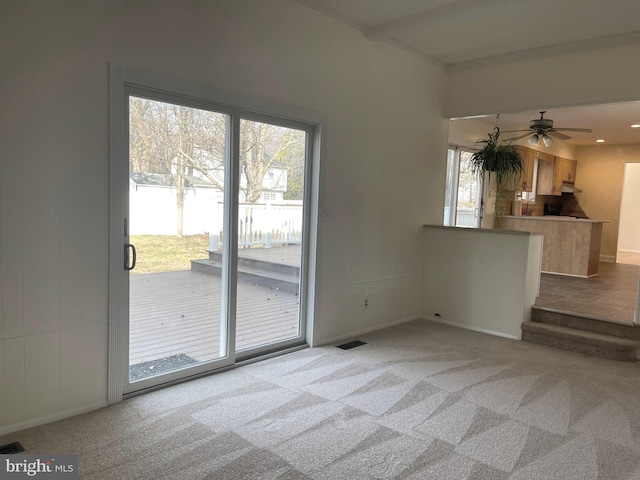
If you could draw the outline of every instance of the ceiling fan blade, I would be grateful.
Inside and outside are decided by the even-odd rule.
[[[577,132],[588,133],[592,133],[592,130],[590,129],[574,128],[555,128],[551,131],[562,131]]]
[[[550,130],[545,133],[548,135],[559,139],[566,140],[573,138],[569,136],[558,132],[555,130]]]
[[[507,133],[524,132],[528,132],[535,133],[530,129],[521,129],[517,130],[512,130],[506,131],[501,130],[500,133]]]
[[[515,141],[523,138],[527,136],[531,135],[532,132],[529,131],[529,132],[517,137],[516,137],[505,139],[505,141]]]

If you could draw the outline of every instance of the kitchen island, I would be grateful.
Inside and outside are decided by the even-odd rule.
[[[595,276],[598,272],[603,221],[560,216],[500,216],[495,218],[495,228],[542,233],[544,237],[542,253],[542,272],[582,277]]]

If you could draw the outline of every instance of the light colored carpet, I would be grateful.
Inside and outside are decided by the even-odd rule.
[[[345,351],[329,346],[304,350],[141,396],[102,410],[0,438],[0,444],[20,440],[29,453],[79,453],[81,478],[94,479],[371,479],[540,480],[640,479],[640,366],[587,357],[570,352],[498,338],[423,321],[416,321],[359,337],[369,344]]]

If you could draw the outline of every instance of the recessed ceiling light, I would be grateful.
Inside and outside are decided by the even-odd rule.
[[[603,143],[606,141],[603,139],[597,139],[596,142],[599,143]]]
[[[640,124],[633,124],[632,123],[631,128],[640,128]]]

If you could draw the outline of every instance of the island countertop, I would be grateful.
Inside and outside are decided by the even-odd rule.
[[[495,228],[521,231],[538,232],[544,235],[542,254],[542,272],[584,277],[595,276],[598,272],[602,230],[604,222],[597,220],[555,216],[496,216],[495,221]]]
[[[521,216],[506,215],[495,218],[502,218],[524,220],[562,221],[569,222],[594,223],[609,223],[608,221],[604,221],[600,220],[579,218],[568,216],[556,216],[552,215],[538,216]]]

